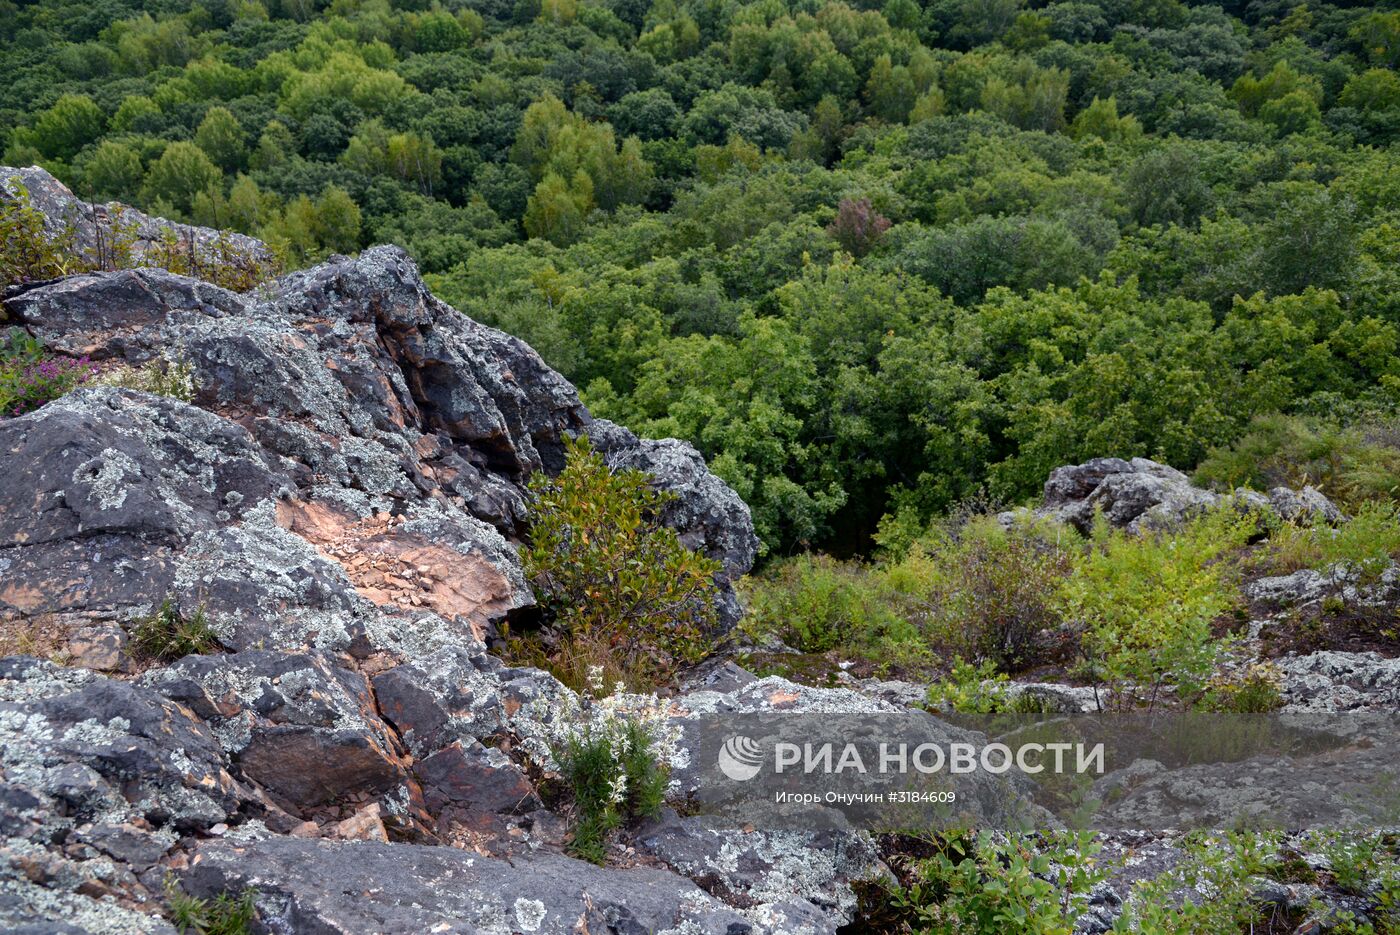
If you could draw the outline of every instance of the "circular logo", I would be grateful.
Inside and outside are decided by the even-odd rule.
[[[757,742],[747,736],[737,735],[730,738],[724,743],[717,756],[717,763],[722,773],[732,781],[746,781],[752,779],[760,772],[762,760],[761,748]]]

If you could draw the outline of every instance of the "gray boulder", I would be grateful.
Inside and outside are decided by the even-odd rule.
[[[1228,500],[1220,495],[1194,486],[1183,472],[1145,458],[1097,458],[1078,465],[1061,466],[1052,471],[1045,484],[1042,505],[1030,513],[1066,523],[1087,534],[1091,529],[1096,515],[1101,513],[1110,525],[1136,532],[1171,526]],[[1268,496],[1240,488],[1228,499],[1241,508],[1271,512],[1288,521],[1337,523],[1346,518],[1324,495],[1310,486],[1296,492],[1283,487],[1273,489]],[[1013,524],[1025,511],[1016,510],[1000,514],[998,518],[1005,525]]]
[[[761,930],[687,880],[662,870],[641,867],[625,870],[607,869],[563,856],[540,853],[501,861],[453,848],[367,842],[341,843],[280,837],[236,844],[212,843],[201,847],[181,880],[188,891],[203,897],[253,887],[265,926],[285,935],[407,935],[494,932],[620,935],[663,933],[705,935],[743,935]]]
[[[1287,521],[1307,525],[1319,522],[1334,525],[1345,520],[1346,516],[1321,492],[1310,486],[1305,486],[1298,492],[1282,486],[1269,490],[1269,503],[1278,516]]]
[[[1176,523],[1217,503],[1217,495],[1192,486],[1184,473],[1141,457],[1128,462],[1109,458],[1093,460],[1082,465],[1059,468],[1052,472],[1045,486],[1045,508],[1057,518],[1087,533],[1091,527],[1095,513],[1101,511],[1110,524],[1135,531]]]
[[[1274,660],[1282,679],[1281,691],[1285,702],[1285,710],[1306,712],[1389,711],[1400,709],[1400,659],[1388,659],[1375,652],[1351,652],[1324,651],[1298,656],[1289,656]]]

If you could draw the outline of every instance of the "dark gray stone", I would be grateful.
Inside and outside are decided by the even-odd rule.
[[[264,925],[284,935],[407,935],[467,933],[490,931],[568,935],[582,931],[598,935],[642,935],[682,931],[705,935],[743,935],[756,930],[752,924],[687,880],[654,868],[606,869],[563,856],[540,853],[501,861],[452,848],[368,842],[343,843],[277,838],[236,845],[215,842],[201,847],[191,868],[183,874],[183,885],[197,896],[256,888]]]

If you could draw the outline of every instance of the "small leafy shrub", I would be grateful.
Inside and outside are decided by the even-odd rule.
[[[9,182],[15,193],[13,198],[0,198],[0,287],[20,283],[50,279],[72,272],[78,259],[73,248],[71,231],[55,234],[46,229],[46,217],[32,204],[28,190],[14,178]]]
[[[1285,574],[1305,568],[1324,570],[1333,565],[1345,565],[1365,580],[1377,577],[1400,552],[1400,509],[1394,503],[1368,502],[1358,507],[1351,520],[1336,527],[1324,524],[1306,525],[1283,523],[1273,529],[1263,554],[1263,565],[1272,573]]]
[[[1187,856],[1167,872],[1137,885],[1125,903],[1123,913],[1114,927],[1115,932],[1140,932],[1155,935],[1228,935],[1261,930],[1267,911],[1253,897],[1256,876],[1270,876],[1278,870],[1279,836],[1248,831],[1211,834],[1194,833],[1181,842]],[[1178,897],[1182,891],[1193,892],[1195,897],[1183,900]]]
[[[236,896],[225,892],[212,899],[203,899],[190,896],[181,891],[173,881],[167,881],[167,902],[170,918],[182,935],[251,935],[257,916],[254,891],[249,889]]]
[[[1106,688],[1115,707],[1133,707],[1141,700],[1153,706],[1166,686],[1174,684],[1182,698],[1199,693],[1213,668],[1220,647],[1212,634],[1212,623],[1240,601],[1228,557],[1242,547],[1251,533],[1251,520],[1227,510],[1216,510],[1177,529],[1136,535],[1110,529],[1102,519],[1096,524],[1093,541],[1059,591],[1059,606],[1064,616],[1078,624],[1087,673]]]
[[[1400,847],[1393,836],[1325,831],[1318,831],[1309,836],[1307,847],[1325,856],[1333,881],[1337,887],[1350,894],[1378,896],[1387,921],[1393,925],[1400,922],[1400,870]]]
[[[204,610],[200,608],[188,619],[182,616],[172,599],[167,598],[153,613],[137,622],[131,632],[131,642],[134,650],[142,656],[164,661],[171,661],[193,654],[205,654],[218,650],[220,645],[217,635],[209,624]]]
[[[998,671],[990,660],[975,666],[956,656],[950,675],[929,686],[926,700],[931,710],[944,710],[964,714],[1048,714],[1047,701],[1034,695],[1022,693],[1013,695],[1008,686],[1008,675]]]
[[[1257,663],[1236,674],[1215,676],[1208,682],[1198,707],[1208,711],[1236,713],[1268,713],[1283,706],[1282,679],[1277,667],[1269,663]]]
[[[937,529],[914,545],[886,574],[893,590],[909,595],[917,628],[935,645],[978,661],[987,660],[1008,671],[1031,664],[1039,632],[1058,626],[1062,619],[1055,599],[1062,583],[1073,567],[1078,537],[1072,530],[1027,522],[1005,530],[993,516],[977,516],[954,528]]]
[[[120,366],[103,372],[92,380],[94,384],[136,390],[188,402],[194,397],[193,368],[188,362],[176,361],[153,360],[140,367]]]
[[[1010,703],[1007,687],[1008,677],[998,671],[992,662],[988,661],[975,665],[957,657],[947,678],[930,685],[927,696],[928,705],[935,710],[947,710],[967,714],[982,714],[1001,713],[1009,709]]]
[[[934,856],[913,862],[906,882],[889,892],[890,909],[903,918],[907,930],[934,935],[1069,935],[1074,929],[1074,920],[1086,906],[1091,889],[1104,876],[1095,864],[1099,847],[1090,834],[1041,835],[1040,839],[1000,835],[984,831],[974,837],[965,833],[945,833],[934,836]]]
[[[560,734],[551,746],[553,765],[573,795],[572,853],[601,865],[605,860],[607,835],[629,818],[654,816],[662,805],[676,751],[677,731],[670,723],[662,702],[653,695],[627,694],[619,685],[614,693],[603,698],[602,671],[595,669],[591,676],[591,684],[574,707],[559,713]]]
[[[86,358],[73,359],[48,355],[37,341],[17,328],[10,328],[0,340],[0,416],[20,416],[62,396],[91,379],[97,372],[97,367]]]
[[[555,479],[540,473],[531,481],[530,545],[521,556],[541,604],[550,616],[556,632],[548,655],[577,655],[580,650],[602,652],[624,671],[649,679],[664,680],[680,665],[703,657],[715,624],[714,579],[720,563],[687,549],[675,531],[661,524],[660,512],[673,495],[653,489],[646,474],[632,470],[613,471],[585,440],[569,443],[565,470]]]
[[[745,626],[756,634],[775,635],[803,652],[824,652],[839,647],[876,649],[890,633],[905,630],[904,618],[881,583],[878,571],[854,562],[843,562],[824,555],[803,554],[783,563],[764,576],[747,580],[745,594],[749,615]]]
[[[991,516],[978,515],[931,529],[881,566],[839,561],[823,556],[801,555],[748,584],[749,628],[758,634],[774,634],[806,652],[822,652],[838,648],[878,661],[928,667],[939,657],[956,656],[1012,671],[1033,661],[1040,632],[1057,627],[1061,620],[1055,601],[1061,581],[1070,571],[1079,539],[1073,531],[1032,523],[1005,529]]]

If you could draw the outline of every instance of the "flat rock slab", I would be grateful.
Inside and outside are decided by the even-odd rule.
[[[487,858],[450,847],[273,838],[244,844],[218,842],[202,846],[182,881],[187,891],[202,897],[254,887],[262,920],[271,930],[289,935],[402,935],[486,933],[576,933],[638,935],[672,932],[693,935],[746,935],[759,929],[685,879],[660,869],[606,869],[557,854],[538,854],[509,861]]]

